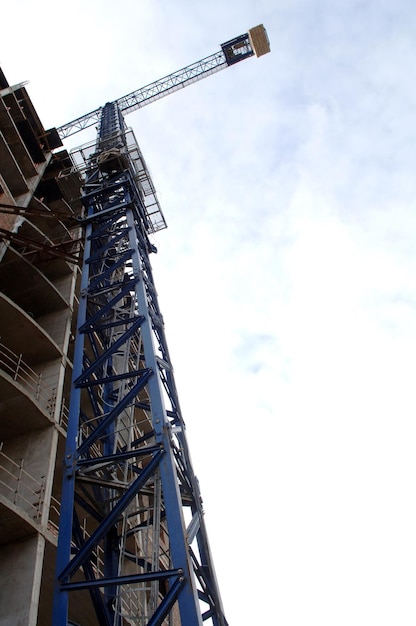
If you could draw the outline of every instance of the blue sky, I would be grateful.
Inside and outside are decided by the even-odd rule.
[[[204,498],[208,528],[229,625],[323,626],[414,625],[416,614],[414,601],[416,549],[415,462],[416,283],[415,126],[416,90],[414,76],[416,5],[408,0],[307,0],[203,2],[177,1],[25,2],[19,0],[7,8],[11,26],[2,34],[1,63],[10,83],[30,79],[29,92],[46,126],[59,125],[218,50],[221,43],[263,22],[270,36],[272,53],[259,59],[251,59],[128,116],[150,168],[169,227],[154,238],[160,252],[154,258],[154,268],[194,463]]]

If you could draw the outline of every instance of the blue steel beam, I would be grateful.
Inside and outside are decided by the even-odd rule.
[[[215,626],[226,625],[209,549],[198,484],[192,467],[169,354],[150,264],[147,216],[143,190],[135,174],[135,165],[127,145],[123,119],[116,103],[105,106],[96,152],[90,156],[86,168],[84,201],[86,210],[84,255],[65,458],[60,528],[58,542],[53,626],[67,626],[68,620],[81,621],[75,594],[88,593],[95,619],[88,622],[110,626],[157,626],[170,616],[183,626],[201,626],[205,620]],[[185,518],[193,519],[187,530]],[[172,571],[181,572],[180,577],[171,575]]]

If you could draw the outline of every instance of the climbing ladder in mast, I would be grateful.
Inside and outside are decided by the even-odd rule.
[[[202,625],[206,621],[216,626],[227,626],[210,552],[198,482],[192,468],[182,416],[149,257],[155,250],[148,236],[166,226],[148,170],[132,131],[127,128],[122,115],[256,53],[260,56],[269,50],[267,36],[262,25],[222,45],[222,51],[57,129],[63,138],[99,121],[97,141],[74,152],[74,167],[83,174],[84,247],[62,493],[53,616],[53,626],[66,626],[71,623],[110,626]]]

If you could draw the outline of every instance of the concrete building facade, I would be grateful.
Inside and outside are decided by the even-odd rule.
[[[0,70],[0,626],[46,626],[51,624],[54,569],[60,503],[61,473],[70,378],[74,312],[77,306],[76,289],[79,271],[71,256],[79,250],[79,231],[73,218],[81,209],[79,176],[73,173],[66,176],[62,174],[70,164],[68,153],[64,149],[55,130],[45,131],[23,84],[11,87]]]

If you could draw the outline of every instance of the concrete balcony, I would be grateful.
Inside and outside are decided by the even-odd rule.
[[[0,286],[2,293],[24,310],[35,318],[65,308],[68,304],[58,289],[39,268],[32,264],[28,258],[10,246],[7,251],[0,266]]]
[[[19,459],[17,463],[0,450],[0,545],[11,541],[15,541],[38,532],[44,501],[44,479],[37,480],[24,469],[24,459]]]
[[[43,382],[42,377],[25,363],[21,354],[16,354],[7,348],[4,344],[0,343],[0,441],[5,441],[15,436],[31,431],[50,426],[54,419],[56,391],[50,388]]]
[[[5,140],[15,158],[19,163],[23,174],[27,179],[37,175],[37,171],[36,166],[28,150],[12,116],[10,108],[2,98],[0,98],[0,123]],[[19,120],[15,120],[20,124],[25,120],[20,110],[18,108],[17,112]]]
[[[33,368],[37,365],[60,358],[62,353],[58,346],[51,337],[33,317],[21,309],[13,300],[0,293],[0,318],[1,338],[7,338],[7,348],[16,354],[21,356],[25,363]],[[39,307],[43,306],[39,300]]]

